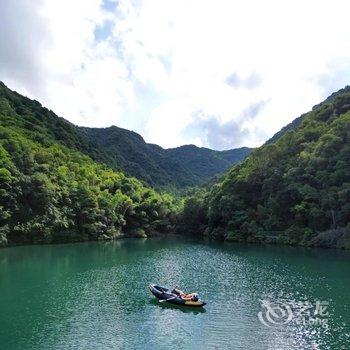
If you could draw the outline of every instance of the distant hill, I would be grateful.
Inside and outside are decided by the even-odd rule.
[[[106,128],[95,128],[77,127],[78,133],[89,141],[97,143],[105,152],[112,161],[109,165],[114,168],[119,168],[127,173],[145,181],[154,186],[174,187],[179,188],[201,185],[208,181],[214,176],[222,173],[234,164],[244,159],[252,150],[246,147],[224,151],[216,151],[206,148],[189,145],[168,149],[164,149],[158,145],[146,143],[140,135],[134,132],[114,126]]]

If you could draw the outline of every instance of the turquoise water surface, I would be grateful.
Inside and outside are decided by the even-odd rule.
[[[108,243],[87,243],[59,245],[13,247],[0,250],[0,348],[8,350],[21,349],[241,349],[350,349],[350,252],[331,250],[277,247],[216,243],[209,244],[165,238],[161,239],[129,239]],[[188,309],[157,302],[147,289],[148,284],[153,282],[168,286],[178,285],[187,291],[197,291],[208,304],[202,309]]]

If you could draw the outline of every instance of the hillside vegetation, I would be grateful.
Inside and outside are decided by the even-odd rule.
[[[277,242],[291,244],[317,244],[318,233],[328,230],[328,239],[334,239],[339,229],[348,225],[350,220],[350,86],[332,95],[328,99],[300,118],[292,125],[269,142],[255,151],[242,163],[234,167],[226,174],[208,191],[198,191],[186,200],[182,223],[184,226],[182,230],[190,229],[194,233],[234,241]],[[350,247],[350,240],[343,244]]]
[[[146,143],[140,135],[134,132],[113,126],[108,128],[86,128],[80,127],[76,129],[82,136],[91,142],[97,143],[105,152],[111,160],[110,167],[118,168],[142,180],[155,187],[172,188],[183,188],[202,185],[210,180],[214,176],[222,173],[228,169],[234,164],[244,159],[252,150],[246,147],[224,151],[216,151],[206,148],[202,148],[191,145],[187,145],[175,148],[165,149],[157,145]]]
[[[26,98],[6,88],[4,84],[0,83],[0,244],[52,242],[105,239],[112,239],[123,235],[140,237],[159,232],[163,233],[172,231],[175,223],[177,206],[174,198],[167,194],[161,194],[145,186],[138,179],[127,177],[123,173],[114,171],[101,163],[109,163],[108,155],[85,139],[77,132],[73,126],[36,102]]]
[[[0,82],[0,245],[12,244],[110,239],[124,236],[139,237],[176,231],[183,234],[192,234],[231,241],[266,242],[299,245],[350,247],[350,87],[340,90],[284,128],[261,147],[253,151],[247,158],[218,177],[229,165],[245,157],[251,150],[243,149],[218,152],[190,145],[166,150],[158,146],[145,143],[140,135],[117,127],[102,129],[78,128],[34,101],[17,94]],[[169,194],[157,192],[144,183],[160,188],[181,188],[206,183],[206,187],[190,190],[184,200],[177,200]],[[142,181],[126,175],[123,171],[137,175]]]

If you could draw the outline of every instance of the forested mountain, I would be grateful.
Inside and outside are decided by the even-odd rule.
[[[252,149],[246,147],[224,151],[215,151],[210,149],[197,147],[193,145],[187,145],[170,149],[164,149],[157,145],[146,143],[142,137],[137,133],[114,126],[107,128],[89,128],[81,127],[77,128],[81,135],[92,142],[96,142],[105,151],[109,158],[113,159],[110,166],[114,167],[118,167],[127,173],[145,181],[154,186],[163,187],[167,187],[171,186],[180,188],[200,185],[208,181],[215,175],[222,173],[234,164],[242,160],[250,153]]]
[[[189,229],[194,233],[223,238],[229,240],[263,242],[277,242],[290,244],[323,245],[327,246],[350,247],[350,236],[346,227],[350,221],[350,87],[346,87],[333,95],[304,115],[289,127],[266,144],[252,152],[244,162],[235,166],[227,173],[208,191],[202,190],[194,194],[186,200],[182,221],[184,226],[183,230]]]
[[[112,239],[123,235],[134,236],[143,236],[157,232],[168,232],[173,230],[176,219],[177,206],[174,198],[167,194],[160,194],[145,186],[135,178],[126,177],[123,173],[114,171],[103,164],[110,162],[105,152],[83,138],[72,125],[41,106],[39,102],[33,101],[13,92],[0,83],[0,244],[52,242],[105,239]]]

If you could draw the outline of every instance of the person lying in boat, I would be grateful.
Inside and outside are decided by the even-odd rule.
[[[198,294],[196,293],[191,293],[187,294],[182,291],[176,286],[172,291],[172,293],[177,295],[181,297],[181,298],[185,300],[189,300],[198,301]]]

